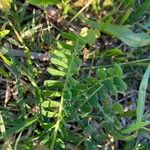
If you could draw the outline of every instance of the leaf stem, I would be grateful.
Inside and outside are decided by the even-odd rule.
[[[56,123],[54,131],[53,138],[52,142],[50,146],[50,150],[54,150],[55,140],[56,142],[57,135],[60,125],[60,123],[62,119],[62,115],[64,100],[63,96],[62,94],[61,99],[58,115],[58,119]]]
[[[150,62],[150,58],[145,58],[147,59],[143,59],[132,61],[121,63],[119,63],[119,65],[124,66],[132,65],[136,65],[144,63],[149,63]],[[104,65],[98,66],[88,67],[84,67],[81,69],[85,70],[94,69],[92,70],[97,69],[101,67],[109,67],[113,65],[114,64],[109,64],[111,65]]]

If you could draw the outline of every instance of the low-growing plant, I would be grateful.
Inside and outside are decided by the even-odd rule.
[[[149,65],[141,81],[137,103],[134,109],[128,109],[119,101],[117,101],[117,97],[125,94],[127,90],[127,86],[125,82],[125,75],[122,70],[121,66],[128,64],[129,62],[119,64],[115,63],[107,65],[101,65],[84,67],[83,50],[87,47],[94,47],[95,43],[100,39],[103,33],[116,38],[133,47],[140,47],[147,46],[150,41],[150,37],[145,33],[135,33],[127,26],[122,24],[128,20],[128,18],[122,21],[121,25],[114,25],[111,20],[100,22],[93,21],[82,16],[81,13],[91,5],[97,13],[100,8],[95,4],[100,4],[98,0],[90,1],[87,6],[74,16],[68,24],[68,26],[77,18],[83,22],[88,27],[82,28],[81,34],[64,28],[58,33],[57,39],[51,39],[52,48],[48,53],[50,60],[46,66],[46,80],[43,76],[43,81],[39,82],[39,77],[42,73],[42,70],[36,62],[32,60],[31,53],[32,46],[36,46],[36,32],[38,32],[35,28],[42,28],[36,26],[36,15],[31,15],[33,18],[31,25],[32,29],[22,26],[24,19],[26,9],[29,4],[26,4],[19,9],[21,13],[17,17],[17,4],[13,1],[13,6],[14,10],[11,10],[11,0],[3,0],[0,3],[0,8],[5,16],[2,20],[6,23],[8,28],[0,30],[0,44],[11,35],[15,36],[14,40],[9,38],[11,47],[18,45],[24,52],[22,56],[26,58],[21,64],[21,60],[16,58],[8,47],[4,45],[0,47],[0,60],[3,65],[0,68],[0,73],[9,84],[15,85],[17,93],[16,101],[6,107],[0,106],[0,129],[1,133],[0,140],[2,143],[2,149],[23,149],[27,150],[34,149],[48,149],[52,150],[71,149],[84,149],[88,150],[109,149],[113,150],[120,141],[124,141],[123,149],[138,149],[143,146],[146,149],[149,145],[142,141],[140,147],[137,138],[143,136],[149,138],[147,126],[150,124],[148,112],[144,112],[145,108],[146,92],[150,74],[150,65]],[[118,48],[113,48],[99,53],[101,56],[94,56],[93,52],[89,57],[98,59],[104,57],[108,58],[112,56],[114,57],[123,54],[122,50]],[[65,1],[49,0],[38,1],[28,0],[27,2],[37,6],[45,6],[42,10],[46,11],[46,4],[63,6]],[[38,43],[40,46],[48,43],[45,39],[44,31],[42,31],[42,40]],[[135,1],[124,1],[127,8],[132,7]],[[28,45],[26,35],[32,36],[32,39]],[[49,24],[45,24],[48,26],[45,30],[51,33]],[[137,20],[141,15],[134,16]],[[138,9],[141,11],[145,4]],[[66,1],[67,4],[71,3],[71,1]],[[133,64],[139,61],[132,61]],[[69,7],[66,11],[69,13]],[[14,24],[15,17],[17,21]]]

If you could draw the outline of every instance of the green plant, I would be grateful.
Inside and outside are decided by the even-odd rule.
[[[80,69],[81,61],[79,57],[81,50],[86,44],[86,40],[82,37],[74,33],[64,33],[61,35],[71,41],[72,45],[69,45],[65,43],[58,43],[58,47],[61,49],[55,50],[52,54],[51,61],[55,69],[48,68],[48,72],[53,76],[55,80],[49,80],[45,81],[45,86],[49,87],[50,90],[45,91],[50,94],[50,100],[43,102],[42,106],[50,111],[47,112],[43,109],[42,111],[43,115],[49,117],[47,118],[55,117],[57,118],[50,130],[52,135],[51,140],[53,141],[51,145],[51,149],[55,149],[54,147],[56,142],[56,148],[57,146],[57,140],[61,139],[62,143],[69,142],[70,138],[68,132],[72,132],[66,128],[69,122],[76,122],[84,132],[87,132],[83,130],[92,130],[89,128],[94,128],[94,132],[99,129],[99,125],[96,127],[92,124],[87,125],[86,118],[92,117],[91,119],[97,118],[103,125],[105,129],[111,133],[115,133],[115,128],[114,130],[113,125],[110,129],[109,126],[112,122],[119,121],[115,116],[111,110],[111,106],[108,99],[110,95],[116,95],[118,90],[123,91],[126,89],[126,86],[122,79],[121,80],[123,74],[121,68],[115,63],[114,68],[110,68],[106,70],[106,68],[98,68],[96,78],[89,77],[85,77],[85,79],[80,79],[79,73]],[[88,142],[87,137],[83,137],[82,141],[77,141],[80,143],[84,142]],[[99,110],[99,114],[94,115],[93,113],[94,109]],[[91,133],[84,133],[87,134],[93,134]],[[81,123],[85,121],[86,123]],[[77,142],[73,144],[78,144]],[[55,108],[54,110],[51,108]]]
[[[99,0],[90,1],[77,13],[73,9],[71,0],[56,1],[58,0],[49,1],[49,0],[38,1],[29,0],[23,5],[15,1],[7,3],[8,7],[4,7],[0,21],[0,25],[5,24],[5,29],[0,30],[0,60],[2,65],[0,68],[0,73],[2,77],[2,81],[6,81],[7,93],[11,94],[9,90],[12,85],[17,92],[15,102],[13,96],[5,98],[5,107],[0,106],[0,128],[2,133],[0,139],[4,143],[2,147],[16,150],[21,149],[29,150],[32,149],[48,149],[52,150],[67,149],[84,149],[89,150],[108,149],[112,149],[122,141],[122,149],[129,149],[129,145],[134,149],[138,149],[141,143],[141,147],[148,148],[147,142],[137,140],[139,136],[149,139],[149,130],[147,126],[150,124],[149,119],[149,111],[144,112],[146,103],[146,88],[149,90],[148,84],[150,69],[149,65],[144,75],[140,85],[137,105],[132,108],[127,107],[134,102],[126,98],[129,91],[124,81],[132,82],[129,76],[134,66],[142,65],[146,67],[150,60],[149,58],[142,58],[141,60],[139,55],[147,54],[148,50],[141,47],[150,45],[150,37],[148,33],[143,32],[135,33],[129,26],[124,24],[130,22],[130,16],[135,16],[136,20],[142,17],[146,12],[142,9],[146,7],[147,1],[137,10],[140,14],[136,16],[131,14],[131,8],[135,5],[135,0],[125,0],[122,2],[105,1],[101,3]],[[70,13],[74,15],[66,25],[59,28],[48,19],[48,5],[54,5],[63,9],[62,16]],[[122,45],[126,44],[131,51],[124,51],[120,45],[116,45],[110,48],[100,49],[96,48],[99,43],[107,34],[106,43],[108,36],[113,41],[115,37]],[[106,9],[108,13],[98,21],[93,21],[83,16],[88,10],[92,6],[95,12],[102,11]],[[33,51],[40,56],[39,51],[45,52],[44,46],[51,46],[47,51],[47,55],[50,56],[50,62],[40,62],[42,59],[33,61],[31,55]],[[69,27],[72,23],[76,23],[77,18],[82,21],[81,26],[84,26],[80,33]],[[119,18],[123,16],[122,20],[116,19],[114,25],[115,12],[119,12],[122,7],[130,12],[120,14]],[[15,58],[11,51],[13,47],[22,53],[19,59]],[[88,59],[84,60],[83,56],[86,49],[88,52]],[[135,72],[140,75],[140,80],[143,73]],[[111,5],[106,6],[106,2],[110,2]],[[27,9],[33,7],[33,12]],[[29,2],[33,6],[28,6]],[[100,6],[105,4],[104,8]],[[11,3],[12,9],[9,8]],[[125,73],[121,70],[124,68]],[[63,8],[66,4],[67,8]],[[40,11],[36,11],[35,8]]]

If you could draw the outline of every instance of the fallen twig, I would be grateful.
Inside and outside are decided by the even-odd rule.
[[[45,61],[49,61],[50,60],[50,56],[47,52],[45,53],[44,53],[30,52],[31,58],[32,59],[37,59],[44,62]],[[7,49],[10,53],[12,56],[17,57],[25,57],[25,55],[24,51],[20,50],[17,50]]]
[[[9,83],[7,81],[6,88],[5,99],[4,103],[4,107],[6,107],[7,104],[10,99],[11,94],[10,87]]]

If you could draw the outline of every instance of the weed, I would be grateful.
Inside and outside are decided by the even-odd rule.
[[[88,150],[109,149],[133,149],[148,148],[148,143],[144,142],[149,138],[149,108],[147,99],[149,90],[149,78],[150,72],[148,47],[150,40],[147,21],[137,23],[141,28],[135,29],[137,21],[149,12],[148,5],[148,0],[136,7],[134,0],[127,0],[114,2],[110,0],[100,1],[101,0],[79,1],[75,2],[69,1],[46,0],[38,1],[28,0],[23,4],[17,1],[3,0],[0,3],[1,14],[0,21],[0,65],[0,72],[1,76],[0,81],[0,96],[1,102],[0,110],[0,129],[1,133],[0,137],[1,145],[0,149],[23,149],[27,150],[34,149],[48,149],[52,150],[69,149],[84,149]],[[117,12],[121,13],[119,17],[115,16]],[[104,41],[104,49],[102,49],[102,41]],[[49,14],[49,9],[52,9],[51,14]],[[138,85],[136,90],[134,85]],[[94,13],[95,17],[91,17]]]

